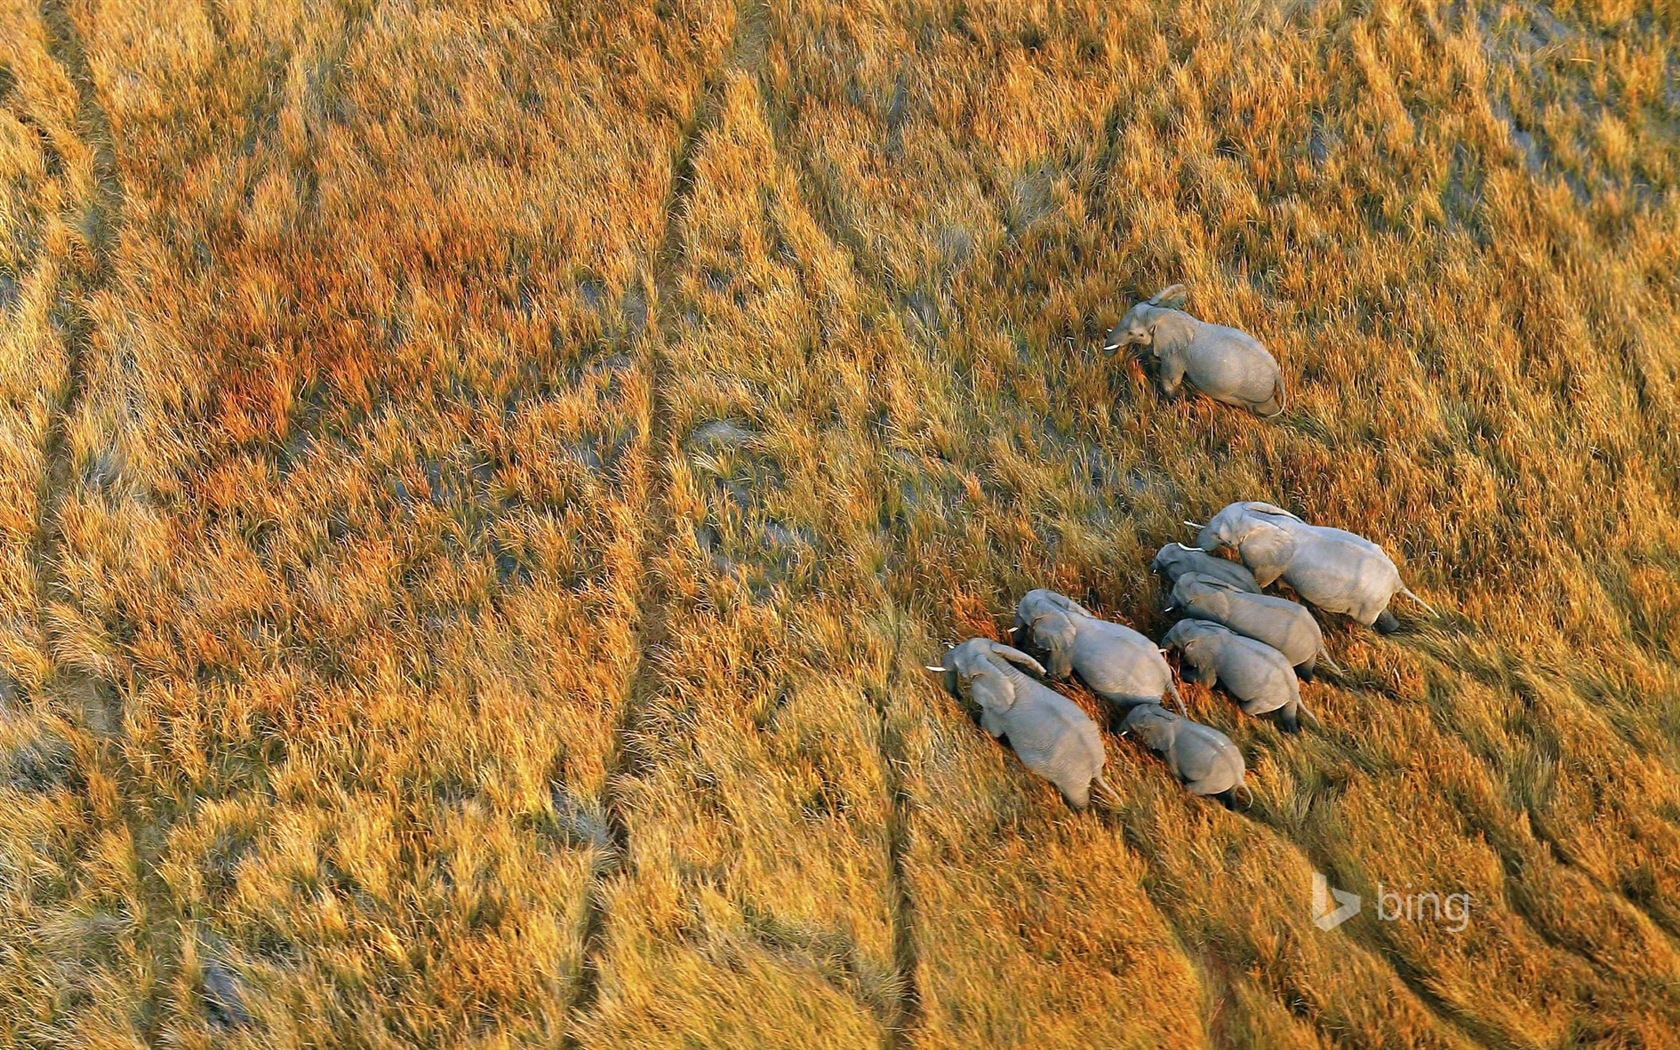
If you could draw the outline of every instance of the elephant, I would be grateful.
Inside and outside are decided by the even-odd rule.
[[[1241,635],[1220,624],[1208,620],[1184,619],[1174,625],[1163,638],[1169,649],[1179,649],[1187,665],[1195,669],[1195,678],[1209,687],[1221,685],[1237,700],[1246,714],[1257,716],[1278,710],[1282,727],[1291,733],[1298,729],[1300,714],[1312,716],[1300,699],[1298,682],[1286,656],[1267,644]]]
[[[1169,609],[1180,608],[1191,617],[1216,622],[1237,633],[1269,645],[1287,657],[1303,681],[1311,681],[1324,646],[1321,629],[1310,611],[1298,603],[1279,597],[1242,591],[1220,580],[1198,573],[1185,573],[1175,584]]]
[[[973,638],[947,651],[941,666],[927,668],[944,674],[945,686],[955,695],[979,705],[982,727],[996,739],[1005,736],[1026,767],[1055,784],[1073,807],[1083,810],[1089,803],[1093,784],[1111,799],[1116,795],[1101,774],[1107,757],[1097,724],[1068,698],[1019,670],[1023,666],[1043,675],[1045,669],[1028,654],[986,638]]]
[[[1169,587],[1175,584],[1182,575],[1192,572],[1221,580],[1241,590],[1257,594],[1261,593],[1261,589],[1248,569],[1239,563],[1209,554],[1201,549],[1174,542],[1162,546],[1150,564],[1151,572],[1165,576]]]
[[[1229,804],[1238,789],[1243,789],[1246,766],[1241,752],[1231,740],[1222,732],[1151,704],[1134,707],[1125,718],[1123,735],[1135,734],[1147,747],[1163,756],[1170,770],[1194,795],[1221,797]]]
[[[1339,529],[1308,524],[1294,514],[1266,502],[1235,502],[1223,508],[1205,525],[1186,523],[1200,530],[1197,545],[1209,551],[1233,547],[1263,588],[1281,577],[1305,601],[1328,612],[1345,614],[1388,635],[1399,628],[1399,622],[1387,608],[1396,592],[1408,596],[1435,616],[1437,611],[1403,584],[1397,568],[1381,547],[1359,535]]]
[[[1249,410],[1265,418],[1282,413],[1286,399],[1279,364],[1256,338],[1238,329],[1203,322],[1176,308],[1187,296],[1183,285],[1174,284],[1131,308],[1109,334],[1104,350],[1111,351],[1140,346],[1157,360],[1160,384],[1167,395],[1175,395],[1185,379],[1213,400]]]
[[[1100,619],[1066,596],[1044,589],[1033,589],[1019,603],[1012,633],[1016,644],[1044,653],[1050,679],[1065,679],[1075,672],[1097,695],[1124,708],[1141,703],[1159,703],[1168,692],[1183,710],[1171,668],[1154,642],[1129,627]]]

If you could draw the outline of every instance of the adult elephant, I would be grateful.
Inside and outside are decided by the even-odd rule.
[[[1268,503],[1247,501],[1228,504],[1205,525],[1187,524],[1200,529],[1197,546],[1210,552],[1232,547],[1262,587],[1281,578],[1307,602],[1328,612],[1343,613],[1386,634],[1398,629],[1400,623],[1387,608],[1397,592],[1413,599],[1435,616],[1437,611],[1403,584],[1397,567],[1380,546],[1357,534],[1340,529],[1309,524],[1288,511]]]
[[[1184,287],[1175,283],[1148,300],[1134,305],[1110,332],[1104,348],[1109,351],[1137,347],[1157,361],[1159,382],[1165,394],[1175,396],[1186,381],[1211,399],[1248,410],[1266,418],[1283,412],[1285,399],[1283,382],[1278,362],[1258,339],[1236,328],[1204,322],[1177,308],[1186,296]]]

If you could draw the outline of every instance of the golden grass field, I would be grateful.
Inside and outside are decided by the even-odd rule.
[[[1665,2],[928,3],[630,0],[491,3],[0,0],[0,1045],[8,1047],[591,1047],[1660,1046],[1680,1044],[1680,12]],[[1234,499],[1264,499],[1379,541],[1441,618],[1404,603],[1395,637],[1325,618],[1328,649],[1347,670],[1303,688],[1325,726],[1288,736],[1199,685],[1184,690],[1193,717],[1227,731],[1248,757],[1254,803],[1235,812],[1189,796],[1138,743],[1106,736],[1117,807],[1074,813],[922,670],[950,642],[1006,629],[1020,593],[1047,585],[1158,637],[1167,624],[1146,565],[1155,548]],[[1160,394],[1140,365],[1101,353],[1102,335],[1130,303],[1182,280],[1195,315],[1255,332],[1282,361],[1290,403],[1275,421]],[[1376,884],[1472,894],[1465,930],[1373,916]],[[1367,897],[1366,913],[1327,933],[1311,923],[1311,874]]]

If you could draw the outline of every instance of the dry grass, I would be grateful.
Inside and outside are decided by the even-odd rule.
[[[1680,15],[1670,5],[714,4],[120,4],[0,6],[0,486],[0,1046],[594,1046],[1665,1045],[1680,1020]],[[1287,737],[1198,686],[1186,701],[1249,756],[1256,802],[1236,814],[1187,797],[1138,745],[1108,738],[1116,810],[1073,814],[919,670],[947,640],[1000,631],[1019,592],[1048,585],[1154,633],[1164,627],[1146,561],[1181,525],[1238,498],[1265,498],[1383,542],[1413,587],[1448,612],[1391,638],[1327,623],[1341,675],[1305,690],[1326,728]],[[1178,279],[1199,315],[1255,331],[1282,359],[1291,404],[1274,422],[1156,393],[1146,374],[1095,349],[1128,302]],[[1308,914],[1312,871],[1369,898],[1378,883],[1474,895],[1467,929],[1360,917],[1326,934]]]

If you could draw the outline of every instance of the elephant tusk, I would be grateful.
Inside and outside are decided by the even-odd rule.
[[[1106,351],[1112,352],[1120,348],[1122,344],[1118,343],[1111,344],[1105,344],[1103,348]]]
[[[943,673],[948,669],[941,667],[928,665],[924,665],[924,669],[934,672]]]
[[[1206,527],[1205,525],[1187,520],[1185,520],[1181,523],[1195,529],[1201,529]]]

